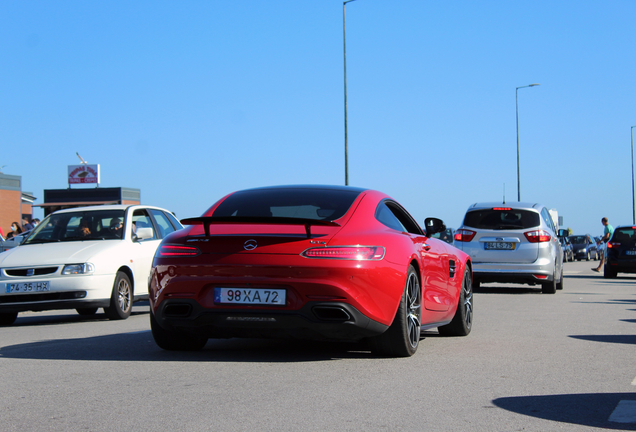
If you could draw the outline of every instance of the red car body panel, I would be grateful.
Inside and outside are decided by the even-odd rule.
[[[218,326],[228,326],[229,336],[241,336],[241,330],[251,329],[266,335],[270,325],[266,320],[271,316],[287,318],[316,307],[324,308],[331,304],[341,306],[354,316],[355,326],[348,321],[340,323],[326,322],[322,337],[337,339],[359,339],[384,331],[392,323],[405,288],[406,276],[410,264],[416,268],[420,277],[423,303],[421,318],[422,328],[448,324],[455,314],[466,266],[470,264],[468,255],[440,240],[427,237],[421,233],[399,232],[383,224],[374,216],[380,203],[391,198],[377,191],[363,190],[345,214],[334,222],[335,226],[272,225],[266,224],[210,224],[207,237],[203,225],[193,225],[169,235],[161,244],[194,246],[201,252],[195,256],[163,256],[158,252],[154,259],[149,288],[151,312],[162,326],[197,331],[207,331],[212,338],[224,333]],[[214,291],[216,287],[233,288],[265,288],[286,289],[287,296],[285,306],[216,304]],[[323,259],[309,258],[301,254],[308,249],[332,246],[358,246],[383,246],[384,256],[376,260]],[[203,216],[211,217],[219,206],[230,194],[208,209]],[[257,240],[258,247],[247,251],[244,246],[248,240]],[[316,317],[305,315],[303,319],[310,321]],[[335,323],[343,329],[341,334]]]

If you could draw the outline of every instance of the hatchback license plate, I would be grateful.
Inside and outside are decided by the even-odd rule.
[[[627,256],[628,255],[636,255],[636,250],[629,250],[625,252]]]
[[[486,250],[514,250],[515,248],[515,243],[511,242],[486,242],[485,247]]]
[[[238,288],[215,288],[214,302],[218,304],[245,304],[268,305],[273,305],[284,306],[286,303],[286,289],[270,289]]]
[[[6,293],[21,293],[42,292],[46,292],[50,291],[49,281],[39,282],[15,283],[6,283]]]

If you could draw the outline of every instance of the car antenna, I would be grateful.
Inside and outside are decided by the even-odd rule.
[[[506,204],[505,197],[505,181],[503,184],[503,202],[504,206]]]

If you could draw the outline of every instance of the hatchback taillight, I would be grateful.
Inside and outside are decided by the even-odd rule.
[[[532,243],[548,242],[552,239],[551,234],[544,230],[533,230],[535,231],[531,231],[524,233],[524,234],[528,241]]]
[[[618,247],[622,244],[618,242],[610,242],[608,243],[607,244],[607,248],[611,248]]]
[[[200,254],[200,250],[197,248],[192,246],[172,245],[168,244],[166,245],[162,245],[159,247],[155,256],[160,257],[183,257],[196,256]]]
[[[455,241],[465,242],[469,242],[473,239],[476,234],[476,232],[470,230],[464,229],[460,229],[458,230],[457,230],[454,237]]]
[[[384,247],[376,246],[339,246],[337,247],[328,247],[310,248],[301,253],[302,256],[309,258],[336,259],[359,260],[380,260],[383,258],[385,251]]]

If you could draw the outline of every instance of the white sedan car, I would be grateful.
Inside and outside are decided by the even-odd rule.
[[[0,254],[0,325],[9,325],[15,321],[19,312],[61,309],[76,309],[80,315],[93,315],[101,306],[109,319],[125,319],[130,315],[133,301],[148,299],[148,277],[155,252],[162,238],[172,232],[184,228],[170,211],[156,207],[133,205],[114,205],[76,208],[57,211],[42,221],[21,245]]]

